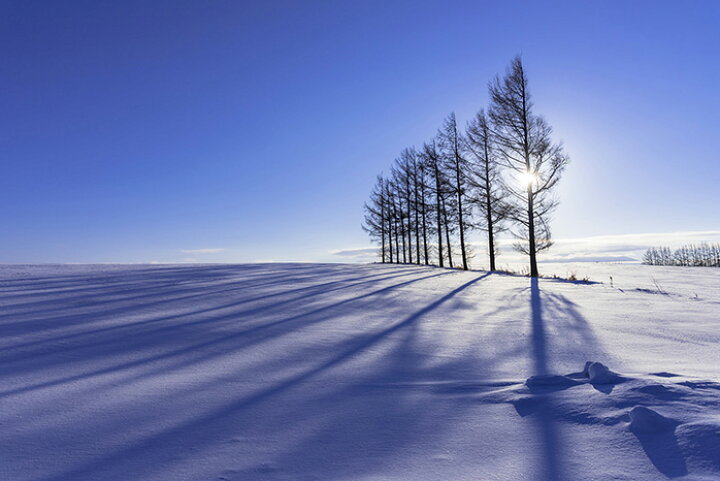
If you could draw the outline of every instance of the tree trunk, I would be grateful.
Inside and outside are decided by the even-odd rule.
[[[455,131],[455,137],[454,141],[455,145],[454,150],[456,178],[456,187],[458,207],[458,214],[459,232],[461,248],[461,253],[463,266],[463,270],[468,270],[467,257],[465,243],[465,229],[463,215],[462,190],[460,158],[457,145],[458,141],[457,138],[457,134]]]
[[[435,172],[436,186],[436,202],[437,222],[438,244],[438,252],[439,266],[442,267],[444,266],[443,254],[442,233],[441,210],[441,195],[439,174],[438,169],[436,164],[434,167]]]
[[[402,242],[402,255],[403,263],[407,263],[407,245],[405,237],[405,227],[402,218],[400,218],[400,222],[401,226],[400,226]]]
[[[492,209],[490,173],[489,154],[487,143],[487,132],[484,134],[486,135],[484,144],[485,158],[485,185],[486,207],[486,221],[488,232],[488,244],[490,267],[490,271],[496,271],[495,258],[494,233],[494,229],[492,213]]]
[[[462,203],[462,193],[458,187],[458,213],[459,229],[461,249],[462,260],[463,266],[463,270],[468,270],[467,258],[465,245],[464,230],[463,214]]]
[[[408,208],[407,212],[408,216],[407,225],[406,231],[407,229],[407,241],[408,259],[408,263],[413,263],[412,244],[412,236],[411,215],[410,206],[409,202],[407,206]]]
[[[382,238],[381,245],[381,263],[386,263],[386,244],[385,221],[385,206],[383,200],[380,205],[380,222],[381,240]]]
[[[488,245],[489,251],[490,271],[496,271],[495,258],[494,237],[492,217],[491,210],[488,205],[486,215],[487,219],[488,231]]]
[[[447,218],[447,214],[446,205],[443,199],[443,215],[445,223],[446,244],[447,248],[448,260],[448,264],[450,268],[454,268],[453,264],[451,245],[449,231],[449,223]]]
[[[534,209],[532,191],[532,186],[528,186],[527,193],[528,191],[528,215],[529,221],[528,225],[529,241],[530,273],[530,277],[538,277],[539,274],[537,266],[536,253],[535,230],[534,221]]]
[[[387,229],[388,238],[389,256],[389,262],[393,264],[394,258],[392,236],[392,224],[390,219],[388,215],[387,220],[387,226],[384,227]]]
[[[414,195],[415,201],[414,205],[415,219],[415,226],[416,248],[416,262],[418,265],[421,263],[420,240],[420,233],[419,210],[419,191],[417,177],[417,164],[415,164],[414,169]]]
[[[427,230],[426,207],[426,201],[425,191],[423,188],[422,195],[423,200],[422,207],[422,220],[423,240],[424,256],[424,260],[425,266],[429,264],[428,246],[427,237]]]
[[[400,234],[398,226],[398,212],[396,203],[393,197],[393,208],[394,218],[397,220],[393,224],[394,231],[395,235],[396,253],[396,262],[400,264],[400,241],[399,236]]]

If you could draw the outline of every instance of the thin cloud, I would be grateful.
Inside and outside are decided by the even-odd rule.
[[[179,251],[185,254],[209,254],[222,252],[226,250],[225,248],[203,248],[199,249],[187,249]]]
[[[377,255],[379,249],[371,246],[370,248],[366,248],[348,249],[332,251],[331,254],[337,256],[355,258],[361,257],[372,256]]]

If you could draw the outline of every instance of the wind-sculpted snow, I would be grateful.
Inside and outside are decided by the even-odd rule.
[[[666,295],[647,293],[647,283],[633,284],[638,266],[601,266],[616,282],[589,284],[412,266],[288,264],[248,265],[116,266],[3,266],[0,275],[0,479],[16,481],[225,480],[599,480],[718,479],[720,475],[720,363],[717,279],[704,270],[697,284],[672,277],[678,270],[645,270]]]

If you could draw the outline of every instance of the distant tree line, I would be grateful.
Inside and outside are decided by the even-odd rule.
[[[558,204],[553,192],[569,159],[560,144],[551,140],[552,129],[543,117],[535,113],[528,87],[528,80],[520,57],[515,57],[503,78],[497,77],[489,84],[490,105],[486,112],[482,108],[464,128],[460,129],[453,112],[446,118],[436,136],[417,148],[405,148],[394,162],[388,175],[379,175],[366,205],[363,228],[378,245],[380,262],[428,264],[468,269],[473,255],[468,242],[468,232],[478,229],[486,233],[490,270],[496,270],[497,235],[507,229],[518,239],[515,248],[529,256],[530,276],[538,277],[537,254],[552,245],[549,223],[551,213]]]
[[[711,244],[709,243],[702,243],[698,244],[689,244],[681,247],[673,251],[667,247],[652,247],[647,250],[643,258],[643,263],[649,265],[674,266],[689,266],[720,267],[720,243]]]

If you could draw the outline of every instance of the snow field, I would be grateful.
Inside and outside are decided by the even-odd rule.
[[[712,480],[720,478],[720,348],[720,273],[710,270],[604,264],[580,266],[596,285],[412,266],[292,264],[249,265],[113,266],[1,266],[0,276],[0,479],[24,481],[97,480],[538,480]]]

